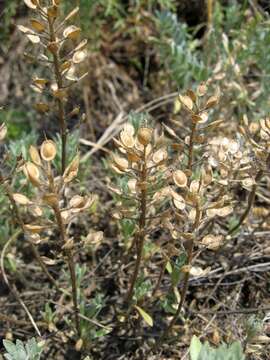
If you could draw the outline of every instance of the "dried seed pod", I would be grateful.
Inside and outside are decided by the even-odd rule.
[[[28,162],[24,165],[23,170],[24,172],[29,181],[35,186],[39,186],[40,184],[40,174],[39,170],[37,166],[30,162]]]
[[[64,38],[66,38],[70,39],[75,40],[79,37],[81,30],[81,29],[76,26],[72,25],[68,26],[64,31],[63,34]]]
[[[114,154],[113,153],[113,158],[114,164],[119,170],[124,171],[128,169],[129,165],[128,161],[124,158],[119,156],[120,155]]]
[[[43,215],[43,211],[42,211],[41,207],[40,207],[36,205],[33,205],[29,207],[29,211],[31,212],[33,216],[37,217],[41,217]]]
[[[153,155],[153,161],[156,165],[157,164],[161,163],[167,159],[168,155],[167,151],[164,149],[160,149],[156,151]]]
[[[176,170],[173,174],[173,179],[175,183],[178,187],[186,187],[187,183],[187,179],[186,175],[183,171],[179,170]]]
[[[15,202],[21,205],[30,205],[32,203],[25,195],[18,193],[14,193],[13,196],[13,200],[14,198]]]
[[[218,103],[219,99],[217,96],[211,96],[207,101],[205,107],[205,109],[208,109],[213,107]]]
[[[185,201],[183,197],[177,193],[175,191],[171,190],[171,195],[173,199],[173,203],[176,208],[180,210],[184,210],[186,205]]]
[[[39,2],[37,1],[39,0],[24,0],[24,2],[26,5],[27,6],[32,9],[36,9]]]
[[[135,179],[129,179],[128,183],[127,184],[129,189],[131,193],[136,194],[137,190],[137,180]]]
[[[49,111],[49,105],[45,103],[40,103],[42,102],[35,104],[34,107],[37,111],[41,113],[45,113]]]
[[[85,50],[81,50],[83,51],[76,51],[73,56],[72,59],[72,61],[76,64],[83,62],[86,59],[87,55],[87,51]]]
[[[182,104],[189,110],[191,111],[193,108],[193,102],[192,100],[189,96],[185,95],[184,96],[180,95],[179,94],[179,99]]]
[[[39,153],[36,147],[35,147],[31,145],[29,149],[29,154],[31,159],[36,165],[40,166],[41,164],[41,159],[39,155]]]
[[[85,202],[85,198],[79,195],[76,195],[72,197],[69,203],[70,207],[75,208],[80,208],[84,206],[86,201]]]
[[[42,200],[44,203],[52,207],[56,207],[54,206],[58,205],[58,198],[56,194],[52,193],[47,193],[43,195]]]
[[[193,102],[194,103],[195,103],[197,98],[196,93],[192,90],[191,89],[187,90],[187,93],[186,93],[188,97],[190,97]]]
[[[30,232],[31,233],[35,234],[38,233],[39,233],[45,229],[46,227],[39,225],[25,224],[27,225],[24,225],[25,230]]]
[[[51,140],[46,140],[42,143],[41,147],[40,152],[42,159],[48,162],[53,161],[55,157],[57,152],[57,149],[55,143]]]
[[[123,146],[127,148],[133,148],[135,144],[135,141],[133,136],[129,133],[123,130],[124,131],[121,131],[120,135],[120,139],[122,143]]]
[[[34,19],[30,19],[30,23],[32,28],[36,31],[41,33],[42,32],[45,30],[45,26],[44,23],[43,23],[38,20]]]
[[[38,44],[40,41],[40,37],[37,35],[28,34],[26,35],[29,40],[34,44]]]
[[[85,39],[83,40],[75,47],[74,52],[80,51],[84,50],[87,45],[88,41],[89,40]]]
[[[47,8],[47,14],[50,19],[56,19],[58,15],[58,6],[54,5]]]
[[[73,180],[77,175],[79,169],[79,165],[80,159],[79,154],[77,154],[70,164],[66,169],[63,175],[64,183],[67,183]]]
[[[205,83],[202,83],[198,86],[197,91],[198,96],[200,96],[200,97],[205,95],[207,92],[207,87]]]
[[[143,127],[138,130],[137,136],[138,140],[143,146],[147,146],[150,142],[152,138],[152,136],[153,130],[149,128]]]
[[[202,242],[201,240],[202,245],[205,245],[208,249],[213,250],[217,250],[219,248],[223,241],[223,236],[215,236],[210,234],[203,237]]]

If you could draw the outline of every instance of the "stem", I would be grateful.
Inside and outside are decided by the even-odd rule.
[[[65,116],[64,99],[61,97],[57,99],[58,113],[58,117],[60,129],[62,146],[61,163],[61,168],[62,176],[64,172],[66,167],[66,154],[67,132],[67,126]],[[53,62],[54,70],[57,86],[59,90],[63,88],[63,80],[60,69],[60,61],[59,52],[57,51],[56,53],[52,53],[53,57]],[[49,29],[50,35],[50,41],[55,43],[56,39],[55,30],[54,26],[54,22],[48,18]]]
[[[164,275],[167,263],[167,259],[165,259],[165,260],[162,264],[159,275],[157,283],[152,293],[152,297],[154,297],[159,288]]]
[[[192,170],[193,158],[194,140],[196,133],[196,129],[197,125],[194,121],[192,124],[191,131],[189,147],[188,158],[188,167],[187,165],[188,170]]]
[[[256,194],[257,186],[257,182],[259,182],[263,175],[263,171],[261,170],[260,169],[255,178],[255,184],[253,184],[251,191],[248,197],[248,202],[247,207],[243,214],[241,216],[237,224],[230,230],[228,234],[230,235],[241,226],[249,214],[250,210],[251,210],[254,203],[255,198]]]
[[[190,270],[189,268],[191,265],[193,257],[194,242],[196,237],[196,231],[199,225],[200,219],[200,210],[198,202],[197,201],[196,208],[196,215],[192,230],[195,234],[193,238],[192,239],[188,241],[186,249],[187,251],[187,261],[188,271],[185,273],[183,281],[183,285],[181,293],[181,298],[176,311],[172,319],[164,333],[159,343],[161,343],[168,335],[172,329],[176,322],[178,318],[185,301],[186,296],[188,287],[188,283],[190,275]]]
[[[139,225],[139,229],[136,235],[135,241],[137,250],[137,255],[134,272],[131,279],[129,289],[127,294],[126,301],[130,305],[132,298],[136,281],[138,277],[140,266],[142,260],[142,256],[144,244],[145,236],[146,212],[147,193],[146,186],[147,173],[146,160],[146,148],[144,145],[143,162],[142,169],[140,173],[140,181],[142,185],[141,189],[140,198],[140,210]]]
[[[71,281],[72,289],[72,298],[75,317],[75,324],[78,336],[80,336],[80,329],[79,312],[78,303],[77,296],[78,298],[76,276],[74,259],[72,249],[69,248],[64,250],[67,257],[67,262],[69,269]],[[66,229],[62,220],[61,212],[59,207],[57,203],[53,208],[60,233],[61,241],[63,247],[67,242],[67,238]]]

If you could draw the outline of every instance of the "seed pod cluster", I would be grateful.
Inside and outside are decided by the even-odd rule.
[[[68,95],[67,90],[75,83],[84,78],[87,74],[81,74],[78,65],[86,59],[87,55],[87,40],[79,40],[81,32],[79,27],[70,24],[70,20],[79,12],[79,7],[75,7],[64,19],[61,19],[59,6],[60,2],[52,0],[44,1],[25,0],[25,5],[30,9],[33,14],[33,18],[30,18],[28,26],[18,25],[18,29],[25,35],[32,44],[39,47],[40,55],[36,58],[30,54],[25,54],[27,60],[33,62],[37,61],[41,65],[45,65],[48,70],[55,75],[56,81],[49,78],[46,78],[35,75],[32,80],[32,89],[39,94],[50,93],[55,100],[60,99],[65,102]],[[41,99],[35,105],[35,109],[42,113],[50,112],[51,106]]]
[[[53,161],[57,154],[56,144],[51,140],[46,140],[41,144],[40,149],[33,146],[29,147],[29,154],[31,161],[26,162],[23,166],[23,171],[28,181],[37,189],[37,193],[34,199],[30,199],[23,194],[17,193],[13,194],[14,201],[19,205],[25,206],[32,219],[31,223],[25,225],[25,231],[32,237],[36,244],[41,241],[39,234],[45,230],[58,226],[53,221],[49,219],[48,212],[59,213],[63,225],[69,224],[76,215],[90,208],[95,200],[94,196],[87,197],[79,195],[74,195],[63,207],[63,203],[62,195],[67,184],[73,180],[77,175],[79,164],[79,156],[77,155],[68,166],[63,176],[55,176],[53,165]]]

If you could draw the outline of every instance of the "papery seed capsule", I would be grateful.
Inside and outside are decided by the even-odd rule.
[[[135,144],[135,142],[134,138],[130,133],[125,131],[126,130],[124,130],[120,132],[120,139],[124,147],[129,148],[133,148]]]
[[[40,178],[40,173],[37,166],[30,162],[28,162],[24,165],[23,170],[26,176],[29,180],[34,186],[38,186],[40,185],[40,181],[39,176]]]
[[[207,91],[207,87],[205,83],[202,83],[198,86],[197,91],[198,96],[203,96],[205,95]]]
[[[87,56],[87,51],[85,50],[81,50],[83,51],[76,51],[74,54],[72,59],[75,64],[77,64],[83,62]]]
[[[25,195],[18,193],[14,193],[13,196],[13,200],[14,198],[15,202],[21,205],[30,205],[31,203],[31,202]]]
[[[28,7],[32,9],[36,9],[38,4],[38,1],[36,0],[24,0],[24,2]]]
[[[143,127],[138,130],[137,136],[138,140],[141,144],[145,146],[149,144],[152,138],[152,134],[153,130],[150,128]]]
[[[51,140],[47,140],[42,143],[40,152],[41,154],[42,159],[49,162],[50,161],[51,161],[55,158],[57,151],[57,149],[55,143]]]
[[[44,103],[38,103],[34,105],[34,107],[37,111],[41,113],[45,113],[49,111],[49,107],[48,104]]]
[[[64,182],[66,183],[71,181],[76,177],[78,172],[80,159],[79,154],[77,154],[70,164],[66,169],[63,175]]]
[[[35,234],[36,233],[37,233],[41,232],[44,228],[44,226],[37,225],[27,224],[23,226],[25,227],[23,228],[27,229],[25,230]]]
[[[64,31],[63,34],[64,38],[68,38],[74,40],[75,40],[79,37],[81,30],[81,29],[76,26],[72,25],[68,26]]]
[[[47,10],[47,14],[49,18],[54,19],[58,16],[58,7],[54,5],[52,6],[50,6]]]
[[[127,170],[129,165],[127,160],[126,159],[115,154],[114,153],[113,158],[114,164],[122,171],[123,171]]]
[[[41,161],[38,150],[37,149],[37,148],[31,145],[29,149],[29,154],[31,159],[35,164],[39,166],[41,165]]]
[[[80,208],[84,206],[86,201],[85,198],[79,195],[76,195],[72,197],[69,203],[70,206],[74,208]]]
[[[56,194],[52,193],[46,193],[48,194],[44,194],[42,198],[43,202],[48,205],[52,207],[56,206],[58,203],[58,199]]]
[[[179,170],[176,170],[173,174],[173,179],[175,183],[178,187],[185,187],[187,184],[187,179],[186,175],[183,171]]]
[[[189,96],[185,95],[183,95],[185,96],[179,95],[179,99],[182,104],[189,110],[191,111],[193,107],[193,105],[194,105],[192,100]]]
[[[30,22],[31,25],[34,30],[41,33],[42,32],[45,30],[45,25],[41,22],[35,19],[31,19]]]

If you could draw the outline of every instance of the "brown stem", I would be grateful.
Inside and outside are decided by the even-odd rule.
[[[250,210],[251,210],[254,203],[255,198],[256,194],[257,186],[257,182],[259,182],[263,175],[263,171],[261,170],[260,169],[255,178],[255,182],[252,187],[251,191],[248,197],[248,201],[246,210],[244,212],[241,216],[237,224],[230,230],[228,234],[230,235],[231,234],[239,228],[243,223],[249,214]]]
[[[72,249],[68,248],[67,248],[63,251],[65,251],[65,255],[67,256],[67,262],[69,269],[71,281],[72,289],[72,298],[75,317],[75,324],[78,336],[80,336],[80,329],[79,312],[78,303],[77,296],[78,298],[77,288],[77,284],[74,259]],[[59,207],[57,203],[53,208],[58,226],[60,232],[61,244],[62,246],[66,245],[68,239],[67,238],[66,229],[64,224],[62,220],[61,212]]]
[[[57,97],[58,115],[58,119],[60,128],[62,147],[61,161],[61,165],[62,169],[61,168],[62,176],[64,172],[66,167],[66,153],[67,131],[67,126],[65,116],[64,99],[60,96],[58,99]],[[60,61],[59,52],[57,51],[58,52],[53,52],[53,63],[55,76],[58,89],[61,90],[63,87],[63,80],[62,75],[60,69]],[[50,35],[50,41],[55,43],[56,39],[55,30],[54,26],[54,22],[48,18],[49,29]]]
[[[140,210],[139,225],[139,229],[136,235],[136,242],[137,255],[134,272],[130,281],[130,286],[126,298],[126,303],[130,305],[132,298],[136,281],[138,277],[140,266],[142,260],[142,256],[144,244],[145,236],[146,211],[147,196],[146,183],[147,178],[146,155],[146,147],[144,147],[143,162],[142,169],[140,173],[141,192],[140,193]]]
[[[162,264],[159,275],[157,283],[154,289],[153,288],[152,297],[154,297],[159,288],[160,288],[161,282],[163,278],[165,271],[167,262],[166,258],[165,260]]]
[[[196,133],[196,129],[197,125],[195,122],[192,123],[191,132],[189,145],[188,160],[188,164],[187,168],[192,171],[193,157],[194,141]]]
[[[200,217],[201,214],[198,202],[197,201],[196,208],[196,215],[192,230],[195,233],[192,239],[188,241],[186,248],[187,252],[187,261],[188,271],[185,273],[183,281],[183,286],[181,292],[181,298],[176,311],[172,319],[164,333],[159,343],[163,341],[168,335],[172,329],[176,322],[178,318],[182,308],[185,301],[187,291],[188,287],[188,283],[190,275],[190,271],[189,267],[191,266],[193,257],[194,241],[196,237],[196,231],[199,225]]]

